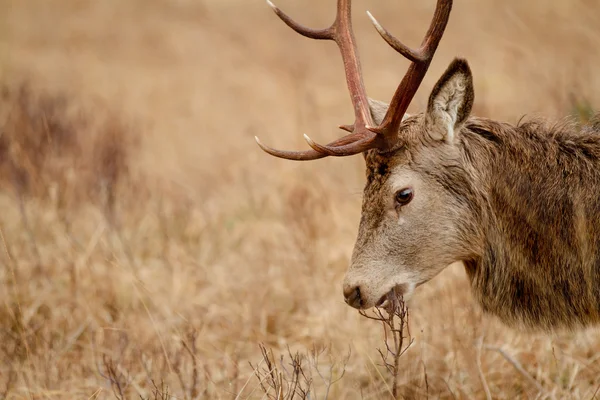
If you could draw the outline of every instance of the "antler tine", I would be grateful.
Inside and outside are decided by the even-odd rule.
[[[410,48],[402,43],[387,31],[375,18],[370,11],[367,11],[367,14],[371,21],[374,26],[382,38],[393,48],[398,52],[408,59],[413,62],[420,62],[424,61],[423,56],[418,50],[416,51]]]
[[[325,29],[313,29],[305,27],[299,24],[292,19],[286,14],[282,11],[269,0],[266,0],[268,5],[270,6],[279,18],[291,28],[298,33],[304,36],[312,39],[323,40],[334,40],[332,27]]]
[[[405,45],[396,38],[379,23],[369,11],[366,12],[373,24],[384,40],[394,49],[413,62],[424,62],[428,59],[432,58],[442,36],[448,21],[450,12],[452,7],[452,0],[438,0],[432,21],[419,50],[414,50]]]
[[[368,130],[373,124],[367,96],[362,77],[361,67],[351,21],[351,0],[338,0],[336,18],[334,22],[329,28],[317,30],[305,27],[294,21],[271,2],[267,0],[267,2],[281,20],[299,34],[314,39],[335,41],[340,51],[343,61],[347,83],[355,113],[355,121],[353,125],[346,125],[339,127],[352,133],[327,145],[321,145],[316,143],[305,134],[305,138],[313,150],[298,152],[276,150],[264,145],[257,139],[259,146],[268,153],[277,157],[295,160],[312,160],[328,156],[346,156],[360,153],[376,146],[379,142],[377,134]]]
[[[284,159],[300,161],[308,161],[323,158],[328,156],[328,154],[318,152],[314,150],[300,151],[284,151],[275,149],[265,145],[261,142],[257,136],[255,136],[255,139],[260,148],[267,153],[273,156]]]
[[[375,27],[385,41],[393,48],[412,62],[408,70],[397,89],[393,97],[385,117],[381,125],[371,131],[381,134],[389,141],[394,139],[406,111],[427,71],[447,25],[452,7],[452,0],[438,0],[432,21],[419,49],[413,50],[394,37],[369,13],[368,14]]]
[[[353,136],[352,141],[345,145],[341,144],[334,146],[329,145],[325,146],[316,143],[305,134],[304,137],[311,148],[320,153],[323,153],[327,155],[340,157],[344,156],[348,156],[360,153],[375,147],[377,139],[377,135],[375,134],[356,139],[354,135],[347,135],[346,137]]]
[[[255,140],[262,150],[276,157],[285,159],[301,161],[304,160],[308,161],[323,158],[330,155],[337,156],[352,155],[365,150],[363,150],[350,154],[349,153],[351,150],[347,146],[357,142],[355,137],[352,135],[347,135],[332,142],[325,146],[319,145],[313,141],[306,135],[304,135],[305,139],[314,150],[300,151],[284,151],[275,149],[265,145],[255,135]],[[330,148],[343,151],[346,154],[338,154],[340,153],[331,154]],[[364,147],[364,142],[360,144]]]

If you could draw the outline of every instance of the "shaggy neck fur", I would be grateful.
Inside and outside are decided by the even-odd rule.
[[[470,181],[462,191],[474,212],[475,219],[470,234],[476,244],[473,257],[464,263],[475,295],[485,311],[496,315],[506,323],[523,327],[550,330],[583,326],[600,321],[600,119],[597,115],[595,123],[582,127],[566,124],[550,126],[536,122],[528,122],[515,127],[485,119],[471,118],[461,130],[459,145],[464,165],[461,181]]]

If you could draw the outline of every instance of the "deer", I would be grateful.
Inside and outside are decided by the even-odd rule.
[[[419,48],[413,49],[400,42],[369,13],[369,17],[382,39],[411,62],[389,104],[367,97],[351,17],[351,0],[337,0],[337,14],[334,23],[327,29],[312,29],[299,24],[268,0],[269,5],[283,22],[304,37],[335,42],[340,50],[355,117],[354,124],[339,126],[350,133],[324,146],[303,135],[310,149],[302,151],[284,151],[271,148],[255,138],[261,149],[278,158],[301,161],[362,154],[366,164],[366,176],[358,234],[343,283],[343,294],[347,305],[361,310],[385,305],[396,293],[408,301],[416,288],[431,280],[452,263],[462,263],[474,298],[485,314],[496,316],[507,326],[541,331],[570,330],[588,327],[600,321],[600,113],[585,123],[577,123],[566,118],[558,121],[536,118],[514,124],[471,115],[474,99],[473,74],[466,59],[454,58],[430,92],[426,110],[409,116],[406,112],[428,69],[446,28],[452,7],[452,0],[438,0],[430,26]]]

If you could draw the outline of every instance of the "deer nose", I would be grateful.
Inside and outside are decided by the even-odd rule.
[[[354,308],[360,309],[363,304],[363,301],[361,297],[361,291],[359,285],[354,287],[345,287],[344,292],[345,302],[350,306]]]

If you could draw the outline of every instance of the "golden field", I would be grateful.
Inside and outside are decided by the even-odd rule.
[[[254,134],[276,148],[305,149],[302,132],[323,143],[341,134],[337,125],[351,122],[352,113],[336,46],[301,38],[277,19],[263,1],[219,0],[0,0],[0,357],[0,399],[196,398],[239,399],[266,398],[250,364],[263,366],[259,343],[272,350],[283,375],[288,367],[288,350],[304,354],[323,350],[317,364],[309,355],[305,367],[313,382],[312,399],[391,398],[390,379],[376,352],[383,344],[381,327],[344,304],[341,287],[358,224],[364,174],[362,156],[297,163],[268,157],[254,144]],[[600,2],[592,0],[456,0],[450,22],[428,74],[408,112],[423,110],[432,86],[454,56],[467,57],[474,72],[476,97],[474,114],[515,122],[525,114],[558,118],[575,114],[581,119],[600,104]],[[471,298],[464,271],[457,264],[418,290],[410,305],[410,330],[414,341],[400,360],[399,384],[402,398],[522,398],[591,399],[600,396],[600,331],[548,334],[517,332],[482,314]],[[354,19],[369,96],[388,101],[409,63],[380,40],[364,12],[368,9],[401,40],[416,47],[428,27],[435,1],[354,1]],[[278,0],[277,5],[306,25],[326,26],[334,16],[335,2]]]

